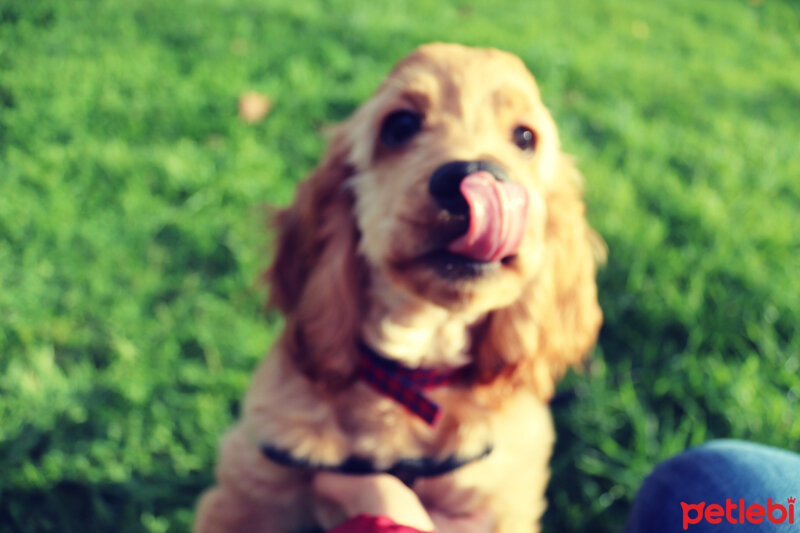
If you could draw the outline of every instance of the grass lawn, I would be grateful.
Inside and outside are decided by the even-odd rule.
[[[255,281],[269,258],[269,241],[261,223],[261,204],[285,204],[322,149],[321,126],[345,118],[373,90],[394,61],[422,42],[440,40],[501,47],[520,55],[534,72],[561,129],[563,143],[585,173],[589,219],[610,245],[609,263],[598,277],[606,322],[588,372],[570,375],[562,388],[575,390],[575,400],[554,410],[559,433],[545,531],[619,532],[637,486],[656,462],[707,438],[738,437],[797,450],[800,429],[800,5],[790,0],[679,0],[443,1],[209,0],[0,0],[0,532],[178,532],[190,529],[193,501],[210,480],[218,439],[234,418],[250,375],[280,326],[279,318],[261,314],[264,291]],[[247,89],[270,94],[275,108],[262,123],[248,124],[236,117],[236,98]]]

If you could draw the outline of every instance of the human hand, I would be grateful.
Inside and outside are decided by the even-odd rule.
[[[421,531],[436,531],[440,533],[489,533],[492,529],[493,521],[488,511],[466,516],[454,517],[435,511],[429,514],[414,492],[395,477],[388,474],[357,476],[326,472],[316,474],[314,481],[314,489],[319,495],[340,505],[349,518],[362,514],[388,517],[398,524],[409,526]]]

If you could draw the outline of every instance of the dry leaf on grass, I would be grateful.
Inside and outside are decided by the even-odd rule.
[[[238,112],[240,117],[247,122],[252,123],[257,123],[264,119],[269,112],[272,106],[271,100],[265,95],[253,91],[249,91],[242,94],[239,99],[238,106]]]

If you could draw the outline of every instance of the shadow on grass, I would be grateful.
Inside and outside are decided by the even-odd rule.
[[[161,457],[156,464],[157,473],[138,476],[134,472],[130,478],[117,482],[102,479],[94,472],[79,474],[80,479],[71,479],[67,473],[57,481],[45,481],[36,487],[26,486],[26,482],[0,475],[0,533],[22,531],[70,533],[99,532],[173,532],[190,530],[195,502],[203,491],[214,483],[210,464],[200,472],[177,476],[167,457]],[[98,458],[90,459],[91,443],[107,440],[109,418],[115,414],[141,408],[113,389],[97,386],[86,398],[86,405],[96,406],[88,413],[88,421],[77,422],[62,413],[49,420],[47,416],[35,424],[25,424],[13,437],[0,440],[0,455],[6,464],[18,468],[26,467],[45,472],[40,477],[52,478],[44,461],[48,454],[57,451],[63,454],[67,463],[83,457],[95,462]]]
[[[155,525],[146,529],[164,531],[187,531],[191,528],[192,511],[199,494],[213,482],[210,475],[195,475],[179,478],[165,474],[133,479],[119,483],[93,483],[85,481],[62,481],[49,488],[22,490],[0,489],[0,531],[28,531],[68,533],[83,533],[89,531],[141,532],[147,523]]]

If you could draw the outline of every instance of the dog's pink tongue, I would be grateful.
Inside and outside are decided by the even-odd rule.
[[[526,224],[528,201],[527,191],[519,184],[498,181],[495,177],[485,171],[479,171],[466,176],[460,184],[460,189],[469,207],[469,227],[467,232],[449,244],[448,251],[465,256],[477,261],[490,262],[497,261],[511,255],[515,254],[522,240]]]

